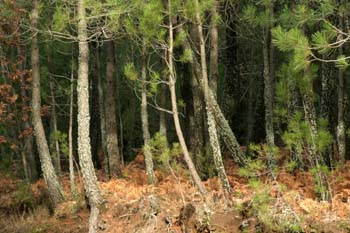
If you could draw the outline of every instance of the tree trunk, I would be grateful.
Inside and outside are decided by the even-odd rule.
[[[99,207],[102,202],[102,197],[97,182],[97,178],[94,169],[91,154],[89,124],[90,119],[89,106],[89,86],[88,77],[89,55],[89,49],[87,39],[87,23],[85,17],[86,13],[85,4],[85,0],[79,0],[77,7],[78,19],[79,17],[78,26],[79,56],[78,81],[77,89],[78,97],[78,145],[79,163],[81,168],[85,191],[88,198],[91,209],[89,224],[89,232],[93,233],[97,231],[97,227],[99,211]]]
[[[345,79],[344,81],[344,76],[345,70],[343,69],[339,69],[338,80],[338,120],[337,131],[337,135],[338,153],[340,161],[340,164],[344,164],[346,159],[346,149],[345,132],[344,111],[344,102],[345,98],[344,85]],[[344,27],[344,19],[342,15],[340,18],[340,24],[339,26],[342,31]],[[343,53],[343,48],[339,46],[339,54],[342,55]]]
[[[37,180],[38,176],[37,168],[35,159],[33,151],[33,134],[30,134],[24,138],[24,147],[25,161],[27,164],[27,168],[29,181],[33,182]],[[23,75],[21,75],[21,97],[23,106],[30,106],[30,103],[27,102],[31,99],[27,96],[31,95],[26,91],[26,86],[27,84],[25,79]],[[30,114],[31,113],[22,111],[23,117],[22,115],[23,119],[26,118],[28,119],[23,122],[23,130],[25,131],[29,131],[33,128],[30,122],[30,117],[26,114]],[[26,58],[22,53],[22,49],[19,47],[17,47],[18,56],[23,57],[24,60],[27,59]],[[25,69],[25,62],[23,61],[18,69],[23,70]]]
[[[148,120],[147,101],[147,82],[146,71],[147,73],[146,51],[143,51],[142,58],[142,72],[141,79],[142,77],[141,104],[141,116],[142,128],[144,143],[144,149],[143,147],[144,153],[145,161],[147,177],[148,177],[148,183],[150,184],[154,184],[155,182],[155,177],[153,169],[153,160],[151,151],[150,146],[150,139],[149,124]]]
[[[214,96],[217,96],[218,76],[218,32],[217,23],[218,19],[217,8],[218,2],[215,0],[211,11],[211,17],[210,40],[211,44],[210,53],[210,87],[213,92]]]
[[[63,200],[63,193],[57,176],[54,170],[51,159],[49,149],[46,138],[41,117],[40,75],[39,52],[37,31],[39,18],[38,9],[39,5],[38,0],[34,0],[31,18],[31,23],[35,34],[32,37],[32,49],[31,53],[32,69],[32,114],[33,114],[32,118],[36,142],[41,163],[42,170],[44,178],[47,184],[49,193],[54,206]]]
[[[167,138],[167,129],[166,112],[162,111],[160,111],[159,120],[159,131],[162,136],[166,138]],[[166,109],[166,105],[167,93],[166,95],[167,89],[167,85],[165,84],[161,84],[161,97],[160,104],[162,108]]]
[[[73,144],[73,128],[74,108],[74,70],[73,55],[72,57],[71,71],[70,90],[70,99],[69,118],[69,130],[68,134],[69,152],[69,170],[70,186],[70,190],[72,195],[74,195],[76,191],[75,188],[75,184],[74,165]]]
[[[51,99],[51,116],[53,131],[51,134],[54,138],[53,137],[55,147],[56,155],[56,169],[59,176],[61,173],[61,162],[60,164],[61,159],[61,155],[59,141],[57,133],[58,133],[57,122],[56,105],[55,96],[54,85],[51,74],[50,77],[49,83]],[[49,60],[49,65],[50,63],[50,58]]]
[[[264,73],[263,71],[264,79],[264,91],[265,113],[265,123],[266,139],[268,147],[273,147],[275,144],[274,140],[273,117],[273,81],[272,66],[271,61],[273,60],[271,57],[272,53],[271,52],[272,50],[270,26],[265,28],[265,32],[263,46],[263,51]],[[271,162],[272,158],[269,158],[269,162]]]
[[[120,164],[121,162],[118,145],[117,125],[116,118],[116,104],[115,95],[116,91],[115,70],[115,64],[114,45],[113,41],[108,41],[106,48],[107,57],[106,84],[105,106],[106,128],[106,134],[107,148],[109,160],[110,170],[112,176],[119,176],[121,173],[121,168]]]
[[[104,104],[105,102],[105,88],[103,84],[104,83],[102,79],[101,73],[99,71],[98,74],[98,88],[99,96],[98,94],[99,102],[100,123],[101,137],[103,155],[103,159],[105,161],[101,163],[109,179],[111,175],[109,167],[109,159],[107,147],[106,123],[106,116],[105,118],[106,113]],[[100,71],[101,67],[100,58],[100,50],[98,46],[96,49],[96,62],[97,70]]]
[[[92,69],[92,76],[90,80],[91,84],[90,93],[91,91],[91,96],[95,98],[91,98],[90,109],[91,109],[90,132],[92,156],[94,164],[97,169],[101,169],[102,167],[101,162],[99,158],[99,149],[101,145],[100,132],[101,132],[100,127],[100,115],[99,110],[100,112],[99,103],[99,89],[98,91],[99,73],[100,71],[97,66],[97,61],[95,60],[99,59],[94,55],[97,53],[92,53],[93,55],[92,54],[93,59],[90,59]],[[94,46],[93,45],[94,43],[91,43],[91,47],[93,51],[94,50]]]
[[[313,85],[311,77],[309,67],[305,72],[305,78],[309,78],[307,87],[302,87],[303,104],[306,121],[309,123],[311,139],[311,141],[308,145],[308,151],[311,158],[312,167],[318,169],[316,176],[316,182],[318,186],[324,190],[320,194],[323,201],[330,200],[331,196],[328,183],[326,174],[319,168],[324,165],[324,161],[321,155],[317,150],[316,141],[318,137],[317,121],[316,116],[316,112],[313,100]]]
[[[169,20],[169,42],[168,53],[169,83],[169,88],[171,96],[172,111],[173,115],[174,123],[176,131],[184,156],[186,162],[193,180],[196,185],[201,193],[201,194],[205,196],[207,192],[196,170],[189,153],[182,131],[178,114],[177,103],[176,91],[175,84],[176,82],[174,73],[173,58],[173,49],[174,45],[173,26],[171,10],[171,0],[168,0]]]
[[[213,154],[214,162],[220,178],[224,192],[228,195],[232,192],[232,190],[228,181],[222,159],[221,151],[218,138],[216,124],[211,105],[209,99],[209,84],[208,80],[206,58],[205,43],[202,29],[202,25],[200,17],[199,5],[198,0],[195,0],[196,10],[196,22],[200,45],[201,75],[202,80],[203,84],[203,88],[206,106],[207,120],[208,124],[208,128],[210,143]]]

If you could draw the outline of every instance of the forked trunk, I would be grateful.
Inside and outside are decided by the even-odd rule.
[[[184,137],[181,127],[179,118],[178,113],[177,105],[177,101],[175,85],[176,81],[175,80],[173,60],[173,45],[174,41],[173,30],[173,26],[171,12],[171,0],[168,0],[169,20],[169,39],[168,56],[169,80],[169,86],[171,97],[172,110],[175,128],[184,156],[185,161],[189,169],[191,175],[194,182],[198,188],[202,195],[206,195],[207,192],[196,170],[189,153]]]
[[[195,0],[196,10],[196,17],[197,29],[199,38],[200,46],[201,70],[201,77],[203,81],[203,88],[206,106],[207,119],[210,144],[212,151],[215,165],[219,175],[224,192],[228,195],[232,192],[232,190],[228,181],[222,159],[221,151],[218,138],[217,131],[216,123],[214,117],[212,107],[209,100],[209,84],[208,80],[206,58],[205,43],[202,29],[202,25],[200,17],[199,6],[198,0]]]

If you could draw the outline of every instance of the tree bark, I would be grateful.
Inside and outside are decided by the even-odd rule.
[[[184,158],[188,167],[193,180],[196,185],[201,193],[201,194],[205,196],[207,192],[205,187],[202,182],[196,170],[189,153],[184,137],[181,127],[179,118],[178,114],[176,93],[175,84],[176,82],[174,73],[173,56],[174,43],[173,26],[171,8],[171,0],[168,0],[169,22],[169,37],[168,54],[168,58],[169,77],[168,75],[169,81],[169,86],[171,97],[172,110],[175,128],[184,156]]]
[[[144,152],[146,169],[146,172],[149,184],[154,184],[155,182],[155,177],[153,169],[153,160],[151,151],[150,146],[150,138],[151,140],[149,129],[148,115],[147,106],[147,79],[146,75],[147,69],[146,55],[146,51],[143,51],[142,58],[142,72],[141,76],[142,80],[141,101],[141,118],[143,135],[144,143],[144,149],[143,147]]]
[[[114,45],[113,41],[108,41],[106,47],[107,59],[106,82],[105,108],[106,126],[106,134],[107,148],[110,166],[110,171],[112,176],[119,176],[121,173],[121,161],[119,152],[118,141],[117,129],[116,114],[116,104],[115,95],[116,91],[115,70],[115,64]]]
[[[340,161],[340,164],[344,164],[346,159],[346,144],[345,135],[344,108],[344,102],[345,98],[344,83],[345,82],[344,77],[345,70],[343,69],[339,69],[338,80],[338,120],[337,131],[337,135],[338,153]],[[342,15],[340,18],[340,29],[343,30],[344,26],[344,19]],[[342,55],[343,53],[343,49],[341,45],[339,48],[339,54]]]
[[[263,71],[264,79],[264,91],[265,113],[265,123],[266,139],[268,147],[273,147],[275,144],[274,140],[273,117],[273,101],[274,103],[273,94],[273,78],[272,59],[273,61],[272,55],[271,32],[271,25],[265,28],[264,36],[263,49],[264,73]],[[273,6],[271,6],[272,9],[267,9],[273,13]],[[269,158],[269,162],[271,162],[272,158]]]
[[[35,158],[33,151],[33,134],[30,134],[24,138],[24,152],[25,158],[24,158],[27,165],[28,178],[30,182],[32,182],[36,181],[38,177],[38,173]],[[23,107],[24,106],[30,106],[30,103],[27,102],[31,99],[27,96],[31,95],[26,91],[26,81],[23,75],[21,75],[21,92],[20,90]],[[23,123],[23,130],[27,131],[31,130],[32,126],[30,122],[30,116],[26,116],[27,120],[26,119]],[[27,58],[23,55],[21,47],[17,47],[18,56],[23,57],[24,60],[26,59]],[[24,71],[25,67],[25,60],[20,65],[19,69]],[[29,114],[31,113],[27,112],[22,111],[22,114]]]
[[[34,34],[32,37],[32,49],[31,53],[32,71],[32,114],[33,114],[32,118],[36,142],[41,163],[42,170],[44,178],[47,184],[50,196],[54,206],[60,202],[64,200],[62,189],[59,182],[58,178],[54,170],[51,159],[48,145],[45,134],[41,117],[41,106],[40,83],[40,71],[39,56],[38,37],[37,33],[39,19],[38,8],[39,7],[38,0],[33,0],[33,6],[31,18],[31,22],[33,30],[35,30]]]
[[[99,207],[102,202],[102,197],[97,182],[97,178],[94,169],[91,154],[89,124],[90,119],[89,106],[89,84],[88,80],[89,50],[87,39],[87,25],[86,18],[85,0],[79,0],[77,6],[78,20],[79,60],[77,94],[78,92],[78,145],[79,163],[81,168],[85,191],[88,198],[91,209],[89,223],[89,232],[93,233],[97,231],[97,227],[99,211]]]
[[[51,116],[53,131],[51,134],[53,137],[56,154],[56,169],[59,176],[61,173],[61,162],[60,164],[61,159],[61,155],[59,141],[57,133],[58,131],[57,123],[56,104],[55,96],[54,85],[51,74],[50,77],[49,83],[51,99]],[[50,58],[49,60],[49,65],[50,63]]]
[[[218,30],[217,26],[218,14],[217,12],[218,2],[215,0],[212,7],[211,14],[211,18],[210,39],[211,44],[210,53],[210,87],[213,92],[214,96],[217,96],[218,76]]]
[[[166,114],[164,111],[160,111],[159,120],[159,131],[162,136],[166,138],[167,138],[167,128]],[[161,97],[160,104],[162,108],[166,109],[166,102],[167,96],[166,94],[167,88],[166,84],[161,84]]]
[[[311,163],[314,168],[318,169],[322,166],[324,166],[324,161],[321,155],[317,150],[316,141],[318,137],[317,120],[316,116],[316,112],[313,100],[313,85],[310,73],[310,68],[307,68],[305,72],[305,78],[309,79],[307,87],[302,87],[302,91],[301,89],[303,100],[303,104],[306,121],[308,122],[310,130],[311,141],[308,145],[308,151],[311,158]],[[331,196],[328,183],[326,174],[322,170],[318,170],[316,174],[316,182],[318,186],[324,189],[320,194],[322,200],[327,201],[325,200],[330,200]]]
[[[107,147],[106,125],[106,116],[105,118],[106,113],[104,104],[105,102],[105,86],[104,88],[102,77],[100,72],[98,72],[98,91],[99,93],[98,97],[99,99],[99,103],[100,123],[101,137],[103,156],[104,162],[102,162],[102,165],[109,179],[111,175],[109,167],[109,159]],[[98,71],[101,69],[100,56],[100,50],[98,46],[96,49],[96,63],[97,69]]]
[[[205,43],[202,29],[202,25],[200,15],[199,4],[198,0],[195,0],[196,12],[196,22],[200,45],[201,74],[203,84],[203,88],[206,106],[208,128],[210,143],[213,155],[215,165],[218,172],[219,177],[220,177],[223,189],[226,194],[227,195],[231,194],[232,190],[227,178],[224,166],[222,159],[221,151],[218,137],[217,133],[217,129],[215,119],[213,113],[212,106],[209,100],[209,84],[207,70],[206,58]]]
[[[69,130],[68,134],[69,152],[69,168],[70,188],[71,194],[74,195],[76,191],[75,188],[75,183],[74,164],[73,145],[73,128],[74,108],[74,70],[73,55],[72,58],[71,71],[70,90],[70,98],[69,117]]]

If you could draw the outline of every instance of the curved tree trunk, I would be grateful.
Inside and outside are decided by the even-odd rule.
[[[150,147],[150,139],[149,124],[148,120],[147,101],[147,79],[146,77],[147,67],[145,51],[143,51],[142,58],[142,77],[141,104],[141,115],[142,127],[144,143],[144,149],[143,147],[145,159],[146,170],[148,181],[148,183],[153,184],[155,183],[155,177],[153,169],[153,162],[152,155]]]
[[[168,0],[169,20],[169,41],[168,54],[169,82],[169,86],[171,97],[172,110],[175,128],[182,150],[183,154],[191,175],[194,182],[198,188],[202,195],[206,195],[207,192],[196,170],[189,153],[184,137],[181,127],[179,118],[178,113],[177,105],[177,101],[175,85],[176,81],[175,80],[173,60],[174,39],[173,30],[173,25],[171,13],[171,0]]]
[[[46,138],[41,117],[41,105],[40,82],[40,73],[39,54],[38,39],[36,30],[32,39],[32,49],[31,53],[32,69],[32,114],[33,114],[32,118],[36,142],[41,163],[42,170],[44,178],[48,186],[49,193],[54,206],[55,205],[63,200],[63,193],[57,176],[54,170],[51,159],[49,149]],[[37,30],[39,17],[38,10],[39,5],[37,0],[33,0],[32,19],[32,29]]]
[[[87,39],[87,23],[85,17],[86,12],[85,5],[85,0],[78,0],[78,9],[77,9],[79,21],[78,22],[78,30],[79,52],[78,84],[77,88],[78,98],[78,145],[79,163],[81,168],[85,191],[88,198],[91,209],[89,224],[89,232],[92,233],[97,231],[97,227],[99,211],[99,207],[102,202],[102,197],[97,182],[97,178],[95,173],[91,155],[90,136],[89,127],[90,123],[89,102],[89,84],[88,79],[89,49]]]

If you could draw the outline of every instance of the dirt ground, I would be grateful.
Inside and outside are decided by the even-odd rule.
[[[290,173],[283,169],[277,174],[276,180],[266,179],[262,185],[268,189],[268,197],[272,200],[265,209],[261,203],[261,209],[266,212],[261,212],[258,200],[260,189],[254,189],[247,179],[238,176],[238,167],[231,160],[227,159],[225,164],[229,180],[234,191],[228,202],[222,192],[219,178],[213,178],[206,181],[205,185],[209,193],[206,202],[185,174],[168,175],[156,170],[158,181],[157,185],[148,185],[143,163],[141,154],[124,169],[124,178],[106,181],[105,176],[102,171],[98,171],[99,185],[105,199],[101,212],[99,226],[99,232],[174,232],[225,232],[229,233],[242,232],[278,232],[285,231],[272,226],[282,224],[288,221],[298,223],[299,227],[288,232],[350,232],[350,164],[346,164],[343,169],[333,171],[330,176],[330,185],[333,195],[332,202],[321,202],[317,200],[313,188],[313,180],[311,175],[307,172]],[[36,204],[34,208],[25,203],[26,195],[19,196],[18,188],[22,181],[12,179],[2,176],[0,180],[0,232],[21,232],[25,233],[50,232],[64,233],[73,232],[87,232],[89,212],[82,194],[71,198],[69,192],[69,180],[67,176],[60,177],[68,200],[58,206],[54,215],[50,216],[42,191],[45,185],[42,179],[31,186],[31,194]],[[82,184],[77,174],[77,184],[78,190],[82,190]],[[13,201],[17,199],[21,199],[21,204]]]

